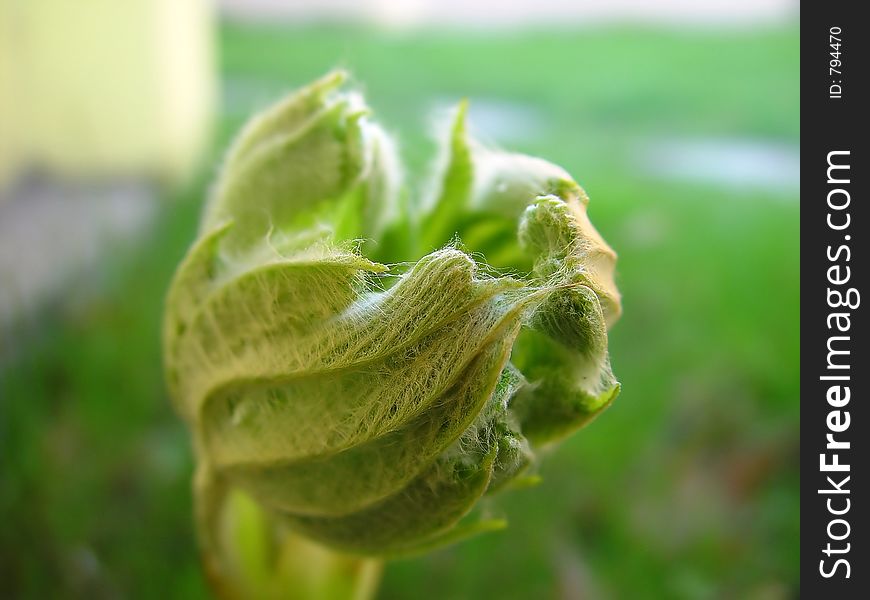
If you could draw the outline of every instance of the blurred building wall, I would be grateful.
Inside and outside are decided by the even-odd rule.
[[[796,17],[799,11],[799,2],[795,0],[533,0],[522,2],[506,2],[502,0],[355,0],[219,0],[220,7],[228,16],[251,19],[266,19],[279,18],[296,21],[315,20],[364,21],[392,27],[412,27],[430,25],[453,25],[476,27],[513,27],[533,24],[556,25],[613,21],[648,22],[668,24],[729,24],[740,25],[779,21]]]
[[[90,180],[130,175],[175,178],[189,170],[207,136],[215,96],[211,3],[207,0],[0,0],[0,187],[23,169],[34,167],[67,178]]]

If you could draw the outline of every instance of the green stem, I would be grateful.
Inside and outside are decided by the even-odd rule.
[[[289,597],[311,600],[371,600],[375,596],[382,572],[383,564],[382,560],[354,557],[340,554],[288,531],[283,541],[278,569],[278,579],[281,583],[280,587],[293,593]]]
[[[383,568],[383,560],[341,554],[293,532],[264,511],[246,494],[226,487],[225,483],[201,472],[195,484],[198,524],[204,562],[209,581],[216,595],[226,600],[239,600],[251,598],[270,600],[370,600],[375,597]]]

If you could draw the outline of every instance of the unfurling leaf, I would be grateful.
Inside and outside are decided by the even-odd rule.
[[[193,433],[198,464],[195,487],[198,527],[212,571],[227,569],[221,548],[222,515],[231,490],[246,493],[262,511],[273,537],[286,529],[342,551],[383,556],[414,552],[500,525],[500,521],[463,520],[483,496],[522,478],[534,464],[536,449],[585,425],[611,403],[620,389],[608,364],[607,329],[620,314],[620,298],[613,279],[615,255],[587,219],[585,192],[561,169],[543,160],[485,148],[468,136],[464,104],[457,110],[444,147],[442,170],[420,204],[410,201],[391,138],[372,120],[359,95],[339,91],[345,76],[336,72],[287,98],[251,121],[231,148],[204,213],[199,235],[177,271],[167,299],[164,329],[165,370],[175,406]]]

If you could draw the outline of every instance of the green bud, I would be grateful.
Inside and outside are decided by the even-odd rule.
[[[615,255],[587,220],[585,192],[561,169],[540,159],[486,149],[467,136],[464,106],[459,109],[444,150],[445,163],[429,203],[417,217],[402,195],[399,166],[391,140],[370,118],[359,96],[338,90],[345,76],[335,73],[308,86],[252,120],[232,146],[204,214],[199,235],[177,271],[167,299],[164,328],[166,374],[175,407],[193,433],[198,464],[194,487],[199,531],[211,574],[230,578],[223,522],[231,490],[243,492],[260,508],[274,537],[288,530],[341,551],[382,556],[416,552],[502,525],[469,517],[483,495],[522,481],[535,462],[535,449],[587,423],[612,401],[620,388],[610,372],[606,328],[619,316],[620,300],[613,279]],[[388,247],[406,252],[387,265],[365,258],[385,239],[416,228],[420,232]],[[512,274],[501,276],[460,248],[459,244]]]

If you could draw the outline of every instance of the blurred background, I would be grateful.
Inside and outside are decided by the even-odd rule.
[[[419,558],[389,563],[380,592],[383,599],[432,598],[792,598],[798,595],[799,243],[799,7],[793,0],[467,2],[458,0],[356,1],[207,0],[0,0],[0,520],[0,597],[195,598],[207,596],[192,530],[190,486],[192,462],[187,433],[170,408],[161,373],[159,325],[168,280],[194,234],[200,207],[224,146],[251,113],[338,65],[351,70],[380,121],[397,136],[411,175],[424,173],[434,153],[432,118],[464,96],[471,100],[471,125],[483,140],[560,163],[587,188],[592,220],[621,256],[617,272],[626,312],[611,334],[611,357],[624,392],[604,415],[543,460],[540,487],[501,494],[491,508],[510,519],[510,528]]]

